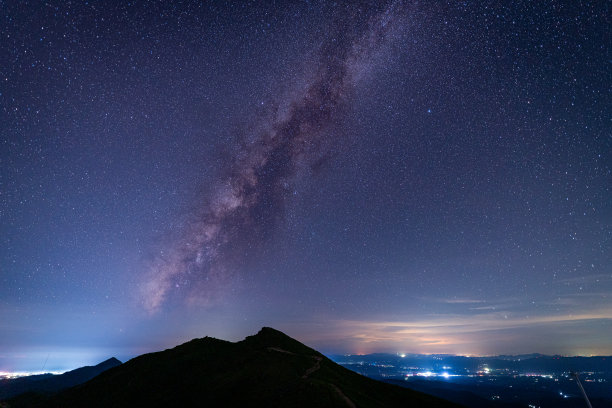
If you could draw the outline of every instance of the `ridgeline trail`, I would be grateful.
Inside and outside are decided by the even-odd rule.
[[[322,357],[320,356],[309,356],[315,360],[315,364],[311,367],[303,374],[302,379],[306,379],[315,372],[320,369],[321,365]],[[356,408],[356,405],[343,393],[339,387],[332,383],[327,383],[340,397],[341,399],[345,401],[347,405],[351,408]],[[268,351],[274,351],[293,355],[297,355],[294,353],[280,348],[274,347],[268,347]]]

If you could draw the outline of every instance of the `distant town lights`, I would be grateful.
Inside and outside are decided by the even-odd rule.
[[[409,374],[407,374],[406,377],[412,376],[429,377],[442,377],[446,379],[450,378],[451,377],[458,377],[461,375],[455,374],[451,374],[447,372],[438,373],[430,371],[426,371],[422,372],[415,373]]]

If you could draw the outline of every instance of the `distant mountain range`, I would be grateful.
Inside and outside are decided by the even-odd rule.
[[[111,361],[115,366],[86,382],[52,395],[28,393],[0,403],[6,407],[227,407],[419,407],[442,408],[459,407],[453,403],[412,390],[374,380],[358,374],[335,363],[316,351],[274,329],[264,327],[259,333],[236,343],[210,338],[195,339],[172,349],[140,356],[120,365],[117,360]]]
[[[58,375],[48,374],[34,375],[20,378],[0,380],[0,400],[6,399],[26,392],[35,392],[44,394],[57,392],[61,390],[81,384],[91,379],[105,371],[111,368],[121,365],[121,362],[115,358],[111,358],[95,366],[89,366],[83,367]]]
[[[379,371],[389,371],[388,367],[404,367],[404,372],[410,372],[409,367],[418,367],[438,371],[444,370],[458,374],[474,373],[486,367],[493,372],[497,370],[502,370],[509,373],[513,372],[522,373],[543,373],[548,374],[574,371],[579,372],[601,372],[612,373],[612,356],[576,357],[552,356],[538,354],[533,354],[513,356],[470,357],[445,354],[428,355],[416,354],[390,354],[378,353],[365,355],[334,355],[330,356],[334,361],[344,366],[367,366],[374,367]]]

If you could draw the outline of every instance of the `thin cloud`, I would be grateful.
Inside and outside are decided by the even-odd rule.
[[[562,314],[551,316],[521,316],[500,312],[484,313],[469,317],[451,314],[431,316],[426,318],[403,321],[344,320],[332,322],[337,336],[346,338],[347,342],[356,342],[356,349],[361,344],[373,350],[382,346],[389,348],[393,346],[397,349],[407,349],[416,352],[469,353],[473,354],[478,353],[480,344],[494,337],[504,341],[519,341],[524,329],[531,329],[535,327],[539,330],[570,330],[574,326],[591,325],[598,321],[604,324],[612,321],[612,308],[605,308],[577,314]],[[599,349],[612,351],[608,344],[602,344]],[[524,350],[529,353],[534,350]]]

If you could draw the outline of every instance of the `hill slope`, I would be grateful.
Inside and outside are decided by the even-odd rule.
[[[94,366],[89,366],[83,367],[57,375],[48,374],[36,375],[0,381],[0,400],[8,398],[26,392],[53,393],[85,382],[105,371],[121,364],[121,362],[115,358],[111,358]]]
[[[241,407],[245,406],[292,407],[456,407],[456,405],[421,393],[369,379],[336,364],[319,353],[280,332],[270,328],[264,328],[257,334],[235,343],[210,338],[196,339],[169,350],[143,355],[107,371],[90,381],[45,400],[9,401],[11,407],[23,406],[68,407],[131,407],[138,406],[155,407],[182,406]]]

